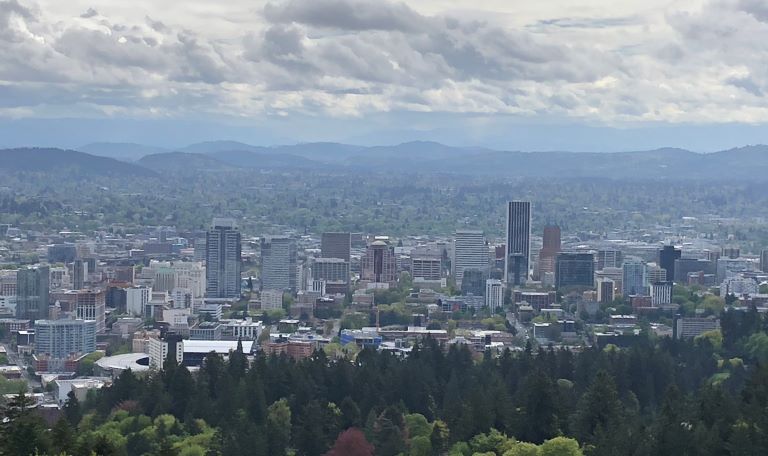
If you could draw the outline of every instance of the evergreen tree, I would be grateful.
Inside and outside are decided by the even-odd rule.
[[[67,395],[67,399],[64,404],[63,409],[64,416],[71,426],[76,427],[80,422],[82,418],[82,414],[81,407],[79,401],[75,395],[74,391],[70,390]]]

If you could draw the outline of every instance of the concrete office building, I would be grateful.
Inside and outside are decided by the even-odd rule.
[[[382,239],[377,239],[369,244],[366,251],[361,260],[362,279],[376,283],[383,283],[394,284],[397,280],[397,272],[394,248]]]
[[[622,292],[623,296],[627,297],[631,295],[647,295],[647,277],[646,273],[647,267],[646,263],[640,260],[629,260],[624,263],[622,267]]]
[[[350,274],[350,267],[349,262],[339,258],[316,258],[312,264],[312,282],[323,281],[325,290],[323,290],[323,295],[326,291],[331,294],[345,294],[349,290]]]
[[[39,266],[18,269],[16,279],[16,319],[32,320],[45,319],[48,317],[49,298],[49,288],[50,272],[48,266]]]
[[[683,317],[677,316],[675,319],[673,328],[675,338],[680,339],[689,338],[693,338],[709,331],[720,329],[720,320],[714,317],[708,317],[704,318],[700,317]]]
[[[341,259],[349,263],[350,261],[351,239],[351,233],[347,232],[327,232],[321,234],[321,254],[323,258],[334,258]]]
[[[77,318],[87,321],[94,321],[96,326],[96,333],[100,334],[104,332],[106,328],[105,323],[105,290],[97,289],[76,290],[76,314]]]
[[[261,281],[261,289],[279,290],[296,292],[298,288],[297,249],[295,240],[286,236],[270,236],[261,239],[261,258],[262,262]]]
[[[486,281],[485,298],[485,305],[489,307],[492,311],[503,306],[504,298],[504,291],[502,281],[495,279],[489,279]]]
[[[620,250],[610,249],[602,249],[597,251],[596,260],[597,258],[596,270],[601,271],[607,268],[621,268],[623,261],[623,254]]]
[[[215,299],[231,299],[240,297],[242,264],[241,259],[241,234],[233,219],[215,218],[206,236],[206,296]]]
[[[261,310],[271,310],[282,309],[283,295],[283,290],[264,290],[260,292],[261,302]]]
[[[413,257],[411,260],[411,275],[414,280],[433,281],[439,281],[442,277],[442,262],[440,257]]]
[[[680,283],[687,283],[689,274],[692,273],[701,272],[704,274],[716,274],[716,266],[715,262],[708,260],[693,258],[682,258],[675,261],[674,281]]]
[[[184,344],[182,338],[177,335],[168,335],[163,339],[151,338],[148,345],[149,357],[149,365],[151,369],[161,369],[169,356],[174,359],[178,365],[182,364],[184,357]]]
[[[556,256],[555,284],[556,288],[579,287],[585,287],[592,288],[594,285],[594,271],[595,263],[593,253],[569,252],[561,252]]]
[[[667,281],[663,282],[655,282],[651,283],[650,292],[652,306],[658,306],[669,305],[672,303],[673,285],[672,281]]]
[[[56,359],[62,359],[77,355],[90,353],[96,351],[96,322],[92,321],[64,319],[66,320],[38,320],[35,325],[35,349],[37,355],[44,355]]]
[[[461,294],[465,296],[469,295],[480,296],[484,295],[486,287],[486,281],[488,278],[488,273],[474,268],[470,269],[465,269],[461,283]]]
[[[646,265],[646,283],[649,284],[656,282],[665,282],[670,280],[666,270],[658,265],[652,263]]]
[[[315,258],[312,264],[312,276],[313,280],[323,280],[335,282],[348,282],[350,277],[349,264],[348,262],[342,259],[333,257],[334,258]]]
[[[486,244],[485,237],[482,231],[470,230],[461,230],[455,232],[452,264],[453,274],[457,287],[461,288],[465,270],[472,269],[478,270],[482,272],[487,272],[489,265],[489,249]]]
[[[608,304],[614,301],[615,297],[615,281],[608,279],[604,278],[598,280],[597,285],[597,298],[598,302],[604,304]]]
[[[126,309],[128,313],[134,316],[140,316],[144,315],[146,306],[148,305],[152,297],[152,288],[148,287],[132,287],[126,289]]]
[[[530,201],[511,201],[507,203],[506,212],[506,246],[504,280],[508,286],[517,286],[525,284],[528,280],[530,265],[530,246],[532,213]]]

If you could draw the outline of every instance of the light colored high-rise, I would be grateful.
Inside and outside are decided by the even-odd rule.
[[[297,254],[297,249],[295,240],[286,236],[271,236],[261,239],[261,257],[262,261],[261,278],[261,289],[297,291],[298,283]]]
[[[150,302],[152,295],[152,288],[148,287],[133,287],[126,289],[126,308],[128,313],[134,316],[142,316],[145,312],[145,306]]]
[[[653,306],[669,305],[672,301],[673,291],[673,282],[669,281],[664,281],[660,282],[651,282],[650,293]]]
[[[414,280],[420,279],[430,281],[440,281],[442,274],[442,263],[440,257],[412,257],[411,262],[411,274]]]
[[[626,297],[632,295],[647,295],[647,273],[646,275],[647,267],[646,263],[640,260],[629,260],[624,262],[622,269],[622,294]]]
[[[64,319],[65,320],[37,320],[35,327],[35,350],[38,355],[46,355],[52,358],[61,359],[74,355],[91,353],[96,350],[96,321]]]
[[[227,299],[240,297],[242,264],[241,259],[241,235],[233,219],[214,218],[211,229],[207,232],[206,241],[206,295],[211,298]]]
[[[492,311],[503,306],[504,294],[503,284],[502,284],[501,280],[493,279],[486,280],[485,303]]]
[[[622,264],[623,260],[623,255],[620,250],[612,249],[602,249],[597,251],[597,261],[596,270],[601,271],[607,268],[620,268]]]
[[[76,309],[76,314],[77,318],[87,321],[95,321],[97,334],[102,334],[105,330],[105,294],[104,290],[98,289],[86,289],[84,290],[77,290]]]
[[[470,230],[460,230],[455,233],[452,265],[453,273],[457,287],[461,288],[465,270],[475,269],[485,273],[489,267],[489,249],[486,244],[484,235],[482,231]]]
[[[530,265],[530,247],[532,214],[530,201],[509,201],[506,207],[506,249],[504,279],[508,286],[525,284],[528,280]]]

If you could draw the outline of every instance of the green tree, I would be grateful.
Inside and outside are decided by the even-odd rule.
[[[80,422],[82,418],[82,413],[80,403],[72,389],[67,395],[67,399],[64,404],[63,409],[64,416],[69,423],[72,427],[76,427]]]
[[[290,441],[291,433],[291,411],[287,400],[283,398],[269,406],[267,412],[267,429],[269,448],[269,454],[277,456],[285,455]]]
[[[541,456],[540,448],[536,445],[531,443],[523,442],[517,442],[509,449],[503,453],[503,456]]]
[[[576,440],[564,437],[555,437],[555,438],[548,440],[541,445],[540,450],[540,456],[583,456],[583,453],[579,446],[578,442]]]

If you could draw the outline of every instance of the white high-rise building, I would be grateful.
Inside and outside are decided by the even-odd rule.
[[[657,306],[668,305],[672,303],[673,283],[670,281],[665,281],[661,282],[656,282],[652,283],[650,288],[651,292],[651,301],[653,306]]]
[[[453,273],[457,287],[460,288],[465,270],[476,269],[486,273],[489,266],[489,250],[486,244],[484,235],[482,231],[470,230],[460,230],[455,233],[452,265]]]
[[[273,290],[289,290],[296,291],[298,286],[297,251],[296,242],[292,238],[284,236],[274,236],[261,239],[261,246],[262,267],[261,274],[261,288]]]
[[[126,308],[128,313],[134,316],[141,316],[144,314],[146,305],[150,302],[152,295],[152,288],[148,287],[132,287],[126,289]]]
[[[501,280],[493,279],[486,280],[485,303],[492,311],[503,306],[504,296],[504,288]]]
[[[263,290],[260,295],[261,299],[261,310],[271,310],[282,309],[283,290]]]
[[[624,262],[622,269],[622,294],[626,297],[632,295],[647,295],[646,286],[647,288],[647,267],[646,263],[640,260],[629,260]]]
[[[206,243],[206,297],[224,299],[239,298],[241,293],[241,275],[242,271],[241,254],[241,235],[234,221],[229,219],[214,218],[211,229],[207,232]]]
[[[203,298],[205,291],[205,277],[206,275],[205,268],[201,262],[173,262],[172,266],[176,273],[176,287],[188,290],[194,298]]]

